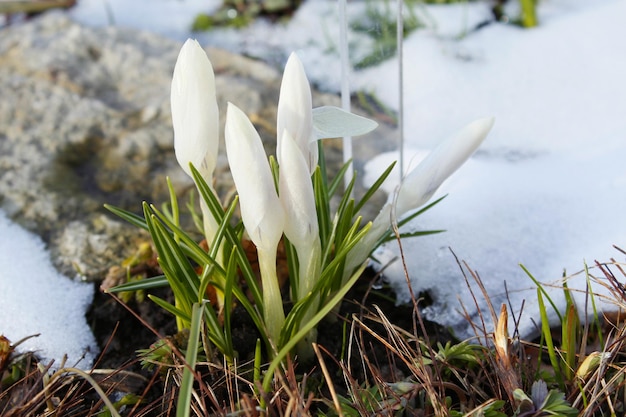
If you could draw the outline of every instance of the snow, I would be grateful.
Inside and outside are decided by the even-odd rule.
[[[626,149],[626,55],[626,30],[621,21],[626,12],[626,0],[544,0],[539,7],[540,27],[526,31],[511,25],[490,24],[475,32],[473,28],[490,16],[486,1],[444,6],[421,6],[417,11],[430,25],[406,38],[404,49],[404,91],[407,167],[412,165],[439,141],[476,118],[493,115],[497,124],[481,148],[438,192],[449,196],[412,226],[421,229],[447,229],[445,233],[402,242],[414,293],[429,292],[434,302],[425,312],[427,317],[453,329],[460,338],[473,335],[460,313],[459,298],[473,316],[476,310],[452,251],[481,275],[496,310],[506,298],[505,283],[516,314],[525,299],[525,316],[520,325],[523,334],[534,331],[532,318],[538,316],[535,287],[519,266],[520,262],[541,282],[555,282],[565,271],[571,274],[596,261],[624,258],[611,245],[625,246],[626,171],[622,168]],[[0,331],[14,341],[35,332],[43,335],[23,345],[49,359],[68,353],[72,364],[89,348],[87,364],[96,346],[86,324],[80,319],[90,299],[92,287],[61,277],[53,270],[41,242],[0,216]],[[340,68],[335,49],[338,30],[336,1],[307,0],[289,23],[275,25],[259,22],[239,32],[226,29],[196,36],[204,43],[236,50],[282,64],[292,50],[297,51],[313,83],[323,88],[338,92]],[[185,29],[197,11],[209,12],[219,5],[218,0],[159,1],[83,0],[70,12],[76,19],[92,25],[108,24],[104,5],[108,3],[116,24],[152,30],[182,40],[189,35]],[[352,90],[361,88],[373,92],[391,108],[398,108],[397,61],[392,59],[376,67],[351,74]],[[385,270],[401,301],[409,299],[401,264],[396,261]],[[383,154],[368,163],[365,181],[369,181],[398,154]],[[353,32],[349,35],[355,56],[362,53],[368,41]],[[397,244],[391,244],[378,254],[382,261],[398,256]],[[349,19],[358,17],[367,2],[349,2]],[[585,274],[573,276],[570,286],[585,290]],[[559,305],[564,305],[558,284],[551,294]],[[602,286],[594,285],[594,291],[606,293]],[[582,306],[584,293],[576,296]]]
[[[54,359],[53,368],[60,366],[63,356],[67,355],[67,366],[89,367],[98,352],[97,344],[84,318],[85,312],[93,299],[93,284],[75,282],[59,274],[53,266],[40,238],[10,221],[4,213],[0,212],[0,331],[13,343],[32,335],[40,335],[26,341],[19,346],[20,351],[28,350],[33,351],[47,364]]]
[[[447,229],[446,233],[403,242],[414,293],[428,292],[435,303],[426,310],[426,317],[452,328],[461,339],[474,334],[460,312],[459,298],[475,318],[477,312],[453,253],[479,273],[497,310],[507,299],[504,281],[516,315],[525,299],[524,314],[519,327],[522,336],[535,333],[534,317],[538,317],[535,286],[518,264],[523,264],[538,281],[557,284],[549,293],[561,309],[565,302],[558,281],[565,271],[569,275],[597,261],[623,258],[611,245],[624,246],[626,227],[622,219],[626,204],[626,174],[623,163],[626,152],[626,83],[622,82],[626,69],[626,41],[618,16],[626,11],[625,1],[614,1],[543,21],[543,26],[527,31],[504,25],[489,26],[459,41],[417,34],[407,39],[405,54],[405,105],[410,115],[405,122],[409,155],[433,146],[435,142],[475,118],[489,114],[496,115],[496,126],[475,157],[444,185],[439,194],[449,196],[412,226],[422,229]],[[384,270],[403,301],[410,300],[401,263],[396,262]],[[390,61],[361,75],[360,84],[370,86],[394,68]],[[397,154],[380,155],[366,166],[370,182]],[[374,91],[387,102],[398,102],[394,90],[377,85]],[[377,255],[384,261],[399,255],[397,244],[391,244]],[[569,280],[570,287],[585,291],[586,280],[584,273]],[[592,285],[594,292],[607,294],[603,285]],[[580,309],[584,306],[584,293],[576,293]],[[614,309],[614,305],[603,303],[603,308]]]
[[[199,13],[210,13],[218,8],[220,4],[220,0],[84,0],[80,0],[78,5],[70,9],[68,13],[72,18],[89,26],[103,26],[112,25],[156,32],[175,39],[184,40],[189,36],[189,28],[194,17]]]

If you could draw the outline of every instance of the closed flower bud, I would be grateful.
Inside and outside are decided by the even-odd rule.
[[[240,200],[241,216],[248,235],[255,245],[259,248],[274,250],[283,233],[284,219],[284,213],[276,191],[269,164],[262,143],[260,136],[246,115],[235,105],[229,102],[227,112],[225,134],[226,151],[232,175]]]
[[[171,108],[174,133],[174,146],[177,159],[181,167],[188,175],[192,176],[189,164],[192,163],[209,183],[215,168],[218,150],[219,132],[219,117],[215,89],[215,81],[213,69],[207,55],[197,41],[188,39],[181,49],[174,70],[171,88]]]

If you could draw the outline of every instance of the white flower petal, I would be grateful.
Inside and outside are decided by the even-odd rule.
[[[311,148],[310,143],[313,131],[312,100],[310,85],[302,64],[296,54],[292,53],[287,62],[283,75],[280,92],[277,114],[277,157],[280,165],[282,131],[288,131],[298,146],[309,166],[309,172],[313,172],[317,164],[318,156],[316,146]]]
[[[171,107],[174,132],[174,144],[177,160],[184,171],[191,177],[190,162],[199,170],[205,179],[209,180],[214,170],[217,158],[219,138],[219,117],[216,97],[214,72],[211,64],[205,52],[197,41],[188,39],[181,49],[174,70],[171,88]]]
[[[288,131],[283,131],[279,170],[279,183],[280,199],[286,214],[285,229],[285,234],[292,244],[297,247],[301,244],[308,244],[312,241],[319,238],[319,234],[313,187],[308,166],[300,150]]]
[[[404,179],[397,193],[396,210],[398,216],[423,205],[428,201],[443,182],[465,162],[484,140],[494,124],[494,118],[482,118],[471,123],[440,144]]]
[[[260,136],[246,115],[232,103],[228,103],[225,133],[225,139],[227,155],[234,182],[239,195],[242,220],[250,238],[260,250],[275,251],[283,232],[284,222],[284,212],[276,191],[273,178]]]

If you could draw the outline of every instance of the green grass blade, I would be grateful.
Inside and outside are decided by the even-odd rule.
[[[125,291],[134,291],[147,290],[165,287],[169,285],[167,278],[163,274],[158,276],[153,277],[125,283],[106,290],[105,289],[105,293],[117,293]]]
[[[360,267],[346,283],[311,319],[308,323],[301,328],[279,351],[270,364],[268,369],[265,374],[262,385],[265,392],[269,392],[274,373],[288,354],[294,349],[300,340],[309,333],[310,330],[317,326],[320,321],[329,314],[338,303],[341,302],[347,293],[360,277],[366,266],[366,263]]]
[[[343,201],[338,210],[338,220],[336,226],[334,240],[336,247],[341,246],[349,232],[355,225],[352,221],[354,213],[354,206],[355,202],[351,197],[344,206]],[[349,195],[350,194],[345,194],[344,197]]]
[[[351,159],[344,163],[337,174],[328,186],[326,192],[329,198],[333,196],[337,191],[343,183],[343,180],[348,170],[352,165],[352,161]]]
[[[398,222],[398,227],[402,227],[403,226],[418,216],[422,214],[430,209],[447,197],[447,195],[445,195],[441,197],[423,207],[410,215],[404,218]]]
[[[563,319],[562,315],[549,295],[538,280],[532,275],[524,265],[520,264],[520,266],[523,270],[535,284],[540,292],[545,296],[548,301],[559,318],[559,322],[563,324]]]
[[[401,239],[405,239],[424,236],[442,233],[447,230],[428,230],[426,231],[404,232],[399,235]],[[381,243],[384,243],[395,240],[398,238],[392,235],[388,235],[387,237],[383,238]]]
[[[568,305],[565,317],[565,321],[562,325],[562,350],[564,350],[565,360],[565,374],[568,381],[571,381],[576,369],[577,349],[579,338],[580,325],[578,313],[574,303]]]
[[[177,406],[176,417],[189,417],[191,412],[191,400],[193,389],[193,385],[195,377],[195,369],[197,358],[197,353],[199,348],[200,336],[202,324],[202,312],[204,309],[204,303],[194,303],[192,307],[192,313],[190,331],[188,344],[185,359],[186,364],[183,370]]]
[[[138,215],[129,211],[107,204],[104,204],[105,209],[109,211],[122,219],[135,226],[143,229],[148,230],[148,227],[145,219]]]
[[[598,342],[601,349],[604,350],[605,346],[600,316],[598,312],[594,294],[592,290],[591,283],[591,278],[587,264],[585,263],[584,267],[585,271],[587,288],[589,289],[589,294],[593,312],[593,323],[597,331]]]
[[[200,282],[199,277],[190,263],[188,259],[172,236],[160,222],[154,222],[155,230],[159,237],[159,245],[164,255],[164,261],[172,272],[174,277],[182,283],[187,293],[187,297],[191,300],[196,300]]]
[[[169,191],[171,208],[172,208],[171,214],[173,223],[180,227],[179,209],[178,200],[174,189],[169,177],[166,177],[167,186]]]
[[[560,361],[553,342],[550,325],[545,305],[542,294],[542,287],[537,289],[538,304],[540,313],[542,334],[547,348],[550,362],[553,369],[555,378],[561,390],[565,390],[565,386],[561,370]]]
[[[198,232],[202,234],[204,233],[203,221],[202,220],[201,215],[197,212],[197,208],[195,202],[195,190],[191,189],[189,193],[189,201],[185,204],[188,210],[192,217],[193,222]]]
[[[159,219],[173,234],[179,241],[179,246],[184,253],[200,265],[209,265],[214,268],[216,272],[224,276],[226,273],[221,265],[215,261],[214,257],[203,249],[186,233],[152,205],[151,209]]]
[[[330,215],[330,208],[328,190],[324,181],[322,171],[318,165],[313,175],[313,181],[314,195],[319,228],[320,238],[321,244],[323,248],[329,245],[332,226]]]
[[[216,220],[219,225],[224,215],[224,211],[222,206],[219,200],[211,188],[206,182],[202,176],[191,163],[190,166],[193,176],[194,181],[202,198],[207,205],[211,213]]]
[[[181,319],[186,322],[189,323],[191,319],[190,315],[184,311],[171,304],[159,297],[149,293],[148,298],[160,307],[170,313],[176,317]]]
[[[296,300],[298,292],[299,284],[299,261],[297,257],[297,252],[294,246],[289,241],[286,236],[283,236],[283,241],[287,262],[289,277],[290,292],[290,296],[291,300]]]
[[[355,205],[354,211],[358,213],[380,187],[390,174],[392,170],[396,164],[395,160],[378,178],[374,184],[369,188],[356,206]]]
[[[261,382],[261,370],[262,358],[261,343],[260,339],[257,339],[255,347],[254,361],[253,370],[253,388],[256,395],[259,394],[258,390],[258,386]]]
[[[224,295],[224,304],[223,315],[224,321],[223,330],[226,348],[230,351],[230,360],[234,359],[234,348],[232,345],[231,311],[230,307],[232,304],[233,290],[236,285],[237,275],[236,277],[237,268],[235,252],[237,248],[233,248],[229,260],[227,268],[228,274],[225,281],[225,287],[223,291]]]
[[[227,339],[216,315],[214,308],[209,304],[207,300],[203,300],[203,303],[205,303],[204,314],[208,331],[208,336],[210,340],[216,347],[226,358],[229,363],[234,359],[234,352],[232,346],[232,339]]]
[[[246,256],[245,252],[241,244],[241,236],[236,232],[234,228],[226,226],[227,222],[223,222],[225,216],[225,212],[216,196],[206,182],[195,168],[191,165],[191,169],[197,186],[202,198],[204,199],[212,214],[219,224],[224,226],[225,236],[230,244],[237,248],[237,260],[250,291],[257,305],[262,305],[262,293],[258,282]],[[233,212],[237,201],[233,201],[231,205]],[[229,207],[229,212],[232,210]]]

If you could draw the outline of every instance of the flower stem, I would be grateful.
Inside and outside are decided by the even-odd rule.
[[[321,264],[321,244],[319,238],[313,241],[312,245],[301,245],[297,250],[300,266],[299,271],[298,298],[296,302],[308,296],[315,286],[320,276]],[[307,334],[297,345],[297,350],[300,360],[307,361],[312,359],[314,351],[311,345],[317,341],[317,330],[315,326]],[[304,328],[307,324],[318,311],[319,296],[314,294],[314,298],[311,302],[301,318],[298,329]]]
[[[258,258],[262,284],[263,294],[263,311],[265,324],[269,340],[277,350],[281,332],[285,319],[282,298],[278,282],[276,267],[276,250],[263,250],[257,247],[258,253]]]

